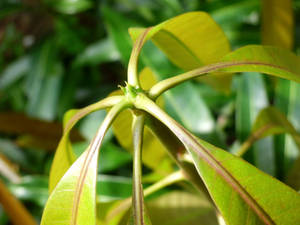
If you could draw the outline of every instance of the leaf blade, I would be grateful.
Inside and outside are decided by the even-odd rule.
[[[216,204],[219,208],[228,224],[247,224],[249,216],[252,223],[265,224],[296,224],[300,222],[298,215],[300,211],[300,195],[292,189],[258,170],[241,159],[228,153],[201,140],[198,140],[185,129],[165,113],[150,100],[145,96],[141,95],[135,106],[142,109],[153,115],[169,128],[185,145],[192,156],[195,164],[200,175],[206,184],[210,193]],[[266,191],[271,189],[276,188],[276,192],[269,192],[269,196],[264,198]],[[235,192],[234,202],[230,197],[233,192]],[[270,203],[272,198],[277,204]],[[231,209],[230,204],[232,204],[233,211],[231,214]],[[224,194],[224,189],[227,189],[226,194]],[[261,184],[258,188],[257,189],[257,184]],[[279,194],[280,198],[276,198]],[[224,198],[229,195],[229,198]],[[251,215],[248,215],[250,211]]]

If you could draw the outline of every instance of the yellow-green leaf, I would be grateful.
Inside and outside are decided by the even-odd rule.
[[[147,39],[151,39],[168,57],[175,65],[185,70],[190,70],[198,67],[216,62],[230,51],[230,46],[227,38],[222,30],[208,14],[204,12],[189,12],[170,19],[152,28],[147,35]],[[231,75],[227,74],[219,74],[217,79],[213,77],[200,78],[205,82],[220,90],[227,90],[230,88],[231,80]],[[145,30],[142,28],[132,28],[129,30],[133,41]]]
[[[105,118],[92,141],[85,152],[76,160],[60,180],[52,192],[48,200],[42,216],[42,225],[54,225],[58,224],[65,225],[94,225],[96,222],[96,189],[97,167],[99,148],[101,145],[105,134],[114,119],[122,110],[128,106],[128,101],[122,101],[118,104],[114,105]],[[112,97],[102,100],[101,106],[111,104],[113,103]],[[71,126],[73,120],[75,124],[76,119],[70,120]],[[118,97],[114,100],[121,101]],[[66,129],[71,128],[67,124]]]
[[[280,48],[267,46],[250,45],[241,48],[233,52],[226,55],[220,62],[230,62],[233,64],[225,68],[219,70],[229,72],[258,72],[267,74],[295,81],[300,83],[300,58],[288,50]]]
[[[80,225],[95,224],[96,220],[95,209],[96,205],[95,200],[95,192],[97,165],[97,154],[94,154],[90,159],[89,155],[90,151],[85,151],[75,162],[69,169],[66,174],[65,174],[52,192],[47,202],[43,215],[41,225],[55,225],[59,224],[64,225]]]
[[[50,172],[49,185],[49,192],[51,193],[60,179],[72,164],[76,158],[73,152],[71,144],[69,138],[69,134],[71,130],[80,119],[92,112],[101,109],[109,107],[116,103],[120,101],[122,97],[118,96],[107,98],[79,110],[75,109],[70,110],[65,114],[64,119],[64,132],[63,136],[60,141],[56,151]]]
[[[287,225],[300,223],[300,195],[294,190],[277,180],[259,170],[242,159],[195,137],[158,107],[150,99],[143,95],[139,95],[135,106],[146,111],[157,118],[160,122],[168,127],[180,140],[185,146],[192,158],[194,163],[212,198],[222,214],[227,224],[233,225],[248,224],[276,224]]]

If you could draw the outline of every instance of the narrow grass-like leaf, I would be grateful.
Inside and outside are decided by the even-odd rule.
[[[152,40],[168,57],[173,63],[183,69],[188,70],[194,69],[201,66],[217,62],[222,57],[230,51],[230,45],[225,35],[222,30],[208,14],[204,12],[190,12],[178,16],[164,22],[153,27],[148,33],[146,38]],[[210,77],[202,78],[206,82],[215,87],[221,90],[229,90],[231,82],[231,77],[229,74],[223,76],[219,75],[217,80],[215,77]],[[140,33],[145,30],[142,28],[131,28],[129,31],[133,40],[136,40]]]
[[[267,74],[298,82],[300,82],[300,58],[288,50],[274,47],[267,46],[249,45],[236,50],[228,54],[221,59],[219,63],[213,64],[189,71],[183,74],[161,81],[151,88],[149,95],[153,98],[158,96],[170,88],[187,80],[202,76],[208,73],[219,71],[224,72],[258,72]]]
[[[195,165],[209,192],[224,218],[227,223],[231,225],[250,224],[280,224],[285,225],[294,224],[298,224],[300,221],[299,215],[300,211],[300,196],[297,192],[266,174],[265,174],[241,159],[223,150],[196,138],[183,127],[165,113],[144,95],[139,95],[136,103],[136,107],[145,110],[158,119],[170,129],[184,144],[191,155]]]
[[[257,73],[253,74],[248,73],[244,73],[240,76],[236,77],[237,83],[236,91],[237,93],[235,110],[236,110],[235,118],[236,120],[236,131],[239,142],[244,142],[250,134],[252,126],[258,114],[261,110],[269,105],[269,101],[267,95],[265,84],[262,75]],[[244,156],[246,160],[265,172],[269,173],[271,175],[275,175],[275,165],[274,148],[273,144],[272,137],[268,137],[255,143],[252,147]]]
[[[78,158],[61,179],[51,194],[44,210],[41,225],[54,225],[58,224],[67,225],[94,225],[96,221],[95,209],[96,205],[96,196],[95,192],[96,188],[97,168],[98,154],[104,135],[114,119],[122,110],[128,106],[127,101],[122,101],[111,109],[100,127],[91,143],[83,154]]]
[[[70,110],[65,114],[64,121],[64,133],[61,139],[57,148],[51,168],[49,182],[49,192],[51,193],[54,188],[58,182],[71,165],[72,165],[75,160],[75,156],[73,152],[71,144],[69,140],[69,134],[71,130],[79,120],[88,114],[94,111],[101,109],[110,107],[121,101],[123,97],[119,96],[112,96],[114,97],[109,97],[91,105],[79,110]]]

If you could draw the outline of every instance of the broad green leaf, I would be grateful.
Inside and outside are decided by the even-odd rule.
[[[224,56],[221,62],[232,62],[232,65],[226,68],[219,70],[230,72],[258,72],[276,76],[279,77],[298,82],[300,82],[300,58],[288,50],[274,47],[266,46],[251,45],[235,50],[235,51]]]
[[[91,155],[92,151],[87,150],[80,156],[64,175],[50,195],[44,210],[42,218],[41,225],[53,225],[57,224],[70,225],[80,225],[95,224],[96,220],[95,209],[96,205],[95,198],[96,178],[97,172],[97,165],[98,151]]]
[[[69,138],[69,133],[74,126],[77,122],[79,120],[90,113],[97,110],[105,108],[110,107],[120,101],[122,97],[118,96],[107,98],[79,110],[70,110],[65,114],[64,119],[64,133],[61,139],[57,148],[51,168],[49,180],[49,192],[51,193],[54,188],[63,175],[73,163],[75,161],[75,157]]]
[[[220,142],[214,134],[215,122],[211,111],[207,105],[205,99],[201,95],[196,86],[196,85],[191,82],[186,82],[173,89],[166,92],[164,96],[165,102],[165,108],[169,114],[178,121],[180,121],[191,131],[204,136],[208,138],[212,137],[216,142]],[[167,74],[174,74],[178,73],[178,69],[170,63],[163,53],[162,53],[150,42],[145,45],[143,49],[141,59],[146,65],[150,67],[154,75],[158,80],[162,80],[168,78]],[[188,97],[191,101],[185,101]],[[200,113],[203,116],[199,117]]]
[[[294,27],[293,11],[292,4],[293,0],[263,0],[262,3],[262,43],[264,44],[276,46],[291,49],[293,45]]]
[[[172,191],[150,200],[146,202],[147,207],[148,205],[150,215],[154,224],[174,225],[172,224],[181,225],[217,225],[218,223],[216,217],[214,208],[211,205],[205,198],[205,197],[197,192],[197,194],[184,191]]]
[[[107,115],[97,132],[93,140],[90,144],[87,149],[72,165],[56,185],[49,198],[43,213],[41,225],[59,224],[68,225],[77,225],[96,224],[96,218],[95,210],[96,206],[96,189],[97,167],[99,148],[101,145],[105,134],[115,117],[128,105],[127,101],[121,100],[118,104],[114,105]],[[101,105],[103,108],[103,101],[108,100],[110,105],[112,102],[108,98],[101,101]],[[74,116],[69,122],[74,125]],[[70,126],[66,125],[66,130],[70,129]],[[79,117],[77,113],[77,118]]]
[[[144,95],[140,95],[135,104],[138,108],[145,110],[158,119],[170,129],[181,141],[186,147],[193,159],[194,163],[210,194],[223,216],[227,224],[233,225],[248,224],[283,224],[281,225],[298,224],[300,221],[300,196],[297,192],[275,179],[257,169],[240,158],[233,155],[223,150],[196,138],[183,127],[165,113]]]
[[[222,30],[206,12],[189,12],[173,18],[153,27],[147,36],[147,39],[151,39],[168,57],[174,64],[183,69],[188,70],[194,69],[201,66],[216,62],[230,51],[229,43],[225,35]],[[201,79],[220,90],[229,90],[231,83],[231,75],[221,75],[219,74],[217,79],[214,77],[209,77],[203,78]],[[140,28],[131,28],[130,33],[133,40],[136,40],[144,29]]]
[[[10,218],[11,222],[15,224],[33,225],[37,225],[36,221],[34,219],[30,213],[20,201],[12,195],[5,185],[1,180],[0,183],[0,202],[5,211]]]
[[[254,122],[258,114],[261,110],[269,105],[267,94],[263,78],[261,74],[244,73],[239,77],[237,77],[238,81],[237,86],[236,111],[236,131],[238,138],[240,142],[244,142],[250,134]],[[257,141],[249,151],[244,155],[246,160],[250,162],[256,166],[260,169],[272,175],[275,175],[275,167],[273,141],[271,136],[267,138],[262,140]]]

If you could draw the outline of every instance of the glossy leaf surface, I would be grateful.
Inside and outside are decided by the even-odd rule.
[[[64,132],[63,136],[60,141],[56,151],[55,156],[51,168],[49,182],[49,188],[50,194],[58,182],[64,174],[73,163],[76,159],[69,139],[69,133],[76,123],[80,119],[93,111],[112,106],[114,104],[120,101],[120,97],[116,96],[106,99],[105,99],[79,110],[71,110],[66,113],[64,119]]]
[[[183,69],[188,70],[194,69],[201,66],[216,62],[222,57],[230,51],[230,45],[225,35],[221,29],[207,13],[203,12],[190,12],[173,18],[153,27],[152,30],[148,33],[147,38],[152,40],[168,57],[174,64]],[[212,78],[213,77],[201,78],[211,85],[221,90],[229,90],[231,82],[231,77],[228,73],[227,75],[219,75],[217,80]],[[143,30],[140,28],[133,28],[129,30],[134,41]]]
[[[296,224],[300,222],[299,214],[300,212],[300,196],[297,192],[280,182],[265,174],[241,159],[223,150],[196,138],[154,104],[146,97],[141,95],[139,100],[136,105],[150,113],[163,123],[183,142],[193,159],[194,163],[208,190],[215,203],[221,212],[226,222],[231,225],[238,224]],[[271,192],[268,190],[275,190]]]

